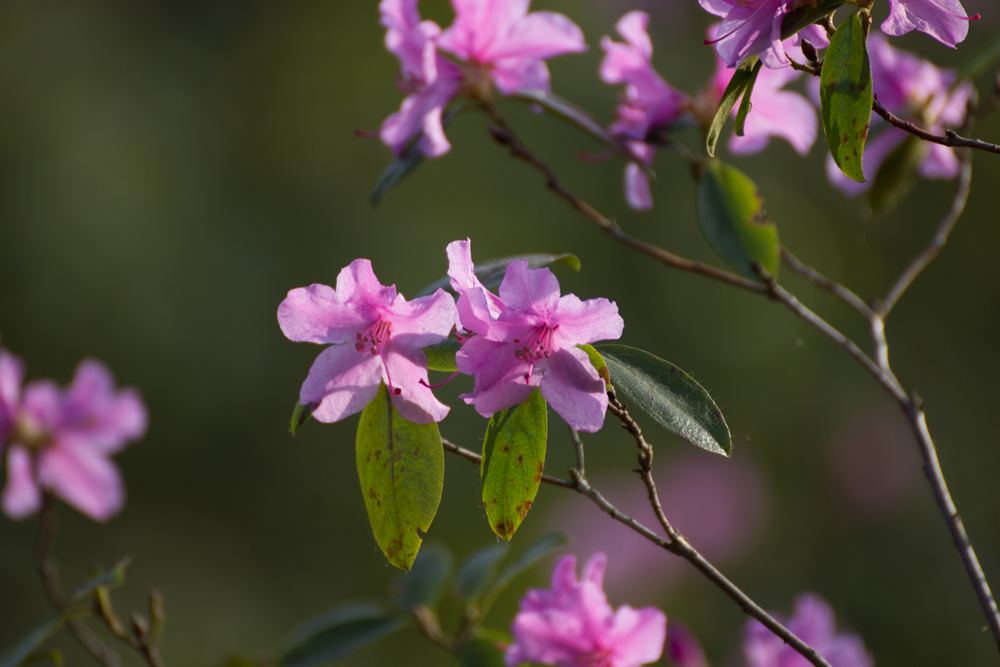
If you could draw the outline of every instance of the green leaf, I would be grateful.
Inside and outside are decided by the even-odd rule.
[[[731,435],[722,413],[707,391],[692,378],[676,366],[643,350],[617,344],[598,344],[597,348],[607,361],[616,391],[627,399],[630,406],[638,407],[663,427],[691,443],[708,451],[726,456],[731,452]]]
[[[477,551],[463,561],[456,575],[453,585],[454,596],[467,601],[475,601],[483,595],[494,578],[499,564],[506,556],[509,549],[507,542],[501,542],[484,548]]]
[[[510,540],[530,508],[537,493],[543,473],[547,435],[547,403],[536,388],[527,400],[518,405],[494,414],[489,421],[484,441],[481,469],[482,495],[488,519],[495,533],[504,540]]]
[[[706,149],[709,155],[714,157],[717,144],[724,126],[737,102],[760,73],[761,65],[758,56],[752,56],[747,58],[739,65],[723,94],[718,108],[708,131],[706,141]]]
[[[437,423],[418,425],[404,419],[391,403],[387,388],[382,383],[376,396],[361,413],[356,442],[357,464],[361,486],[370,522],[377,543],[392,564],[405,570],[412,566],[422,541],[417,529],[424,532],[429,529],[441,499],[444,475],[444,455]]]
[[[915,136],[909,136],[891,152],[879,169],[868,193],[868,203],[874,215],[879,215],[892,208],[909,192],[916,180],[920,166],[923,162],[929,149],[929,145]]]
[[[433,371],[456,372],[457,368],[455,357],[457,353],[461,348],[461,344],[457,341],[453,339],[449,339],[441,343],[423,348],[428,364],[428,369]]]
[[[505,653],[497,645],[501,643],[507,643],[507,637],[501,633],[487,630],[480,630],[465,646],[459,656],[459,666],[464,667],[505,667]]]
[[[697,215],[701,230],[706,240],[716,253],[739,273],[750,278],[760,279],[754,268],[755,262],[765,269],[770,275],[775,276],[780,268],[780,244],[776,225],[768,221],[755,184],[742,172],[734,167],[715,161],[707,161],[703,166],[698,190]]]
[[[504,567],[500,574],[484,598],[481,608],[481,617],[485,615],[500,594],[518,577],[541,560],[556,550],[567,545],[568,541],[564,533],[558,532],[553,532],[544,536],[526,549],[516,560]]]
[[[297,402],[290,421],[290,432],[294,437],[299,429],[303,425],[311,418],[312,410],[312,403],[302,404]]]
[[[554,264],[564,264],[576,271],[580,271],[581,265],[580,259],[571,253],[557,255],[549,254],[528,254],[512,256],[490,260],[475,265],[475,273],[485,288],[492,289],[500,285],[504,277],[507,265],[514,261],[521,260],[527,261],[529,268],[534,269],[540,268]],[[416,297],[426,296],[434,293],[440,288],[455,295],[450,283],[450,279],[446,276],[433,283],[422,290]]]
[[[745,89],[735,122],[735,126],[734,130],[736,135],[741,137],[744,136],[745,125],[746,119],[752,108],[752,93],[754,89],[755,83],[763,63],[758,62]]]
[[[873,92],[871,66],[862,23],[856,12],[852,17],[842,23],[833,36],[824,58],[820,80],[821,116],[830,151],[837,165],[849,178],[862,183],[866,181],[863,171],[863,153],[872,114]]]
[[[72,600],[78,600],[96,591],[99,587],[110,588],[121,586],[125,583],[125,573],[126,569],[131,562],[131,556],[125,556],[111,569],[98,575],[86,582],[73,593]]]
[[[435,608],[449,582],[453,566],[453,558],[449,550],[442,545],[431,543],[423,546],[409,572],[398,573],[390,587],[390,594],[393,602],[406,612],[420,605]]]
[[[406,144],[398,156],[394,158],[382,173],[370,195],[370,202],[373,207],[377,207],[382,197],[392,188],[408,176],[422,164],[425,158],[419,147],[420,142],[423,136],[422,132],[413,136]],[[442,118],[442,126],[446,129],[455,117],[467,108],[467,105],[457,105],[444,114]]]
[[[782,41],[789,38],[833,11],[847,3],[845,0],[820,0],[812,4],[808,3],[786,14],[782,22]]]
[[[67,620],[67,616],[59,616],[48,621],[6,650],[0,657],[0,667],[18,667],[26,662],[41,644],[62,627]]]
[[[361,648],[367,646],[401,628],[405,624],[402,619],[371,603],[357,603],[336,608],[300,626],[283,644],[275,663],[276,667],[310,667],[323,664],[346,656]]]
[[[611,384],[610,377],[606,362],[598,351],[590,344],[578,345],[588,356],[591,363],[597,371],[600,377],[605,380],[606,387],[610,390]]]
[[[1000,34],[997,34],[994,38],[987,43],[977,54],[968,61],[959,70],[953,86],[957,86],[964,80],[974,81],[984,74],[1000,57]]]

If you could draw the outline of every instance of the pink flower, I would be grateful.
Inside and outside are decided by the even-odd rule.
[[[668,629],[667,639],[668,655],[672,664],[676,667],[708,667],[708,663],[698,640],[686,625],[674,620]]]
[[[888,110],[899,116],[913,120],[919,125],[936,134],[942,134],[946,125],[958,126],[964,122],[968,102],[973,89],[971,83],[965,82],[952,89],[956,75],[955,70],[941,69],[911,53],[892,47],[884,36],[874,32],[869,39],[869,51],[872,64],[873,88],[877,97]],[[869,189],[881,165],[891,153],[911,135],[902,130],[884,125],[882,131],[871,133],[863,158],[864,171],[868,179],[868,183],[857,183],[844,175],[829,156],[827,161],[827,174],[833,185],[849,196],[855,196]],[[954,149],[928,142],[925,146],[927,152],[918,171],[923,178],[948,180],[956,177],[960,170],[960,163]],[[880,122],[880,118],[873,115],[873,122]]]
[[[361,411],[376,395],[382,381],[389,387],[392,403],[405,419],[420,424],[442,421],[450,409],[435,398],[428,384],[427,359],[421,348],[444,341],[458,319],[453,297],[439,289],[433,294],[407,302],[394,286],[385,287],[379,283],[367,259],[357,259],[339,273],[336,290],[321,284],[291,290],[278,308],[278,320],[283,333],[292,341],[331,344],[317,358],[300,390],[300,404],[312,403],[312,415],[321,422],[332,423]]]
[[[651,63],[652,45],[647,32],[649,16],[640,10],[626,13],[618,22],[615,28],[627,43],[618,43],[605,36],[601,43],[605,56],[600,67],[600,77],[607,84],[625,84],[625,93],[616,111],[617,120],[608,128],[612,133],[627,140],[634,153],[646,163],[651,165],[656,148],[644,142],[650,130],[674,123],[690,109],[690,99],[688,95],[673,88],[654,70]],[[633,209],[646,210],[652,207],[648,178],[636,162],[632,162],[626,167],[625,178],[626,199]]]
[[[515,643],[507,649],[506,664],[511,667],[529,662],[566,667],[589,665],[605,667],[633,667],[658,661],[662,653],[666,632],[666,617],[660,610],[651,607],[637,610],[625,605],[614,611],[608,603],[602,588],[606,557],[599,552],[586,563],[582,582],[576,579],[576,560],[574,556],[563,557],[554,568],[550,590],[530,589],[520,603],[521,610],[513,620],[512,631]]]
[[[464,343],[456,358],[458,371],[475,376],[474,391],[461,397],[485,417],[524,402],[536,387],[552,407],[570,426],[581,431],[595,432],[603,426],[608,401],[604,382],[578,345],[621,337],[624,325],[616,304],[605,299],[581,300],[573,294],[561,296],[558,281],[548,268],[530,270],[526,261],[515,261],[508,265],[498,298],[488,293],[474,276],[470,240],[449,243],[449,274],[453,288],[460,294],[458,308],[462,327],[476,335]]]
[[[21,392],[24,373],[23,364],[7,352],[0,349],[0,442],[9,442],[6,458],[7,482],[0,499],[4,512],[13,519],[21,519],[37,511],[41,506],[43,493],[52,493],[95,520],[105,522],[122,509],[125,497],[124,483],[119,472],[108,458],[130,442],[141,438],[146,429],[147,417],[145,407],[137,391],[130,389],[115,391],[113,377],[103,364],[95,360],[85,360],[78,366],[71,386],[62,391],[51,381],[33,381]]]
[[[979,14],[969,18],[960,0],[889,0],[890,16],[881,26],[882,31],[891,36],[900,36],[916,29],[929,35],[946,45],[954,48],[967,37],[970,21],[980,19]]]
[[[444,108],[457,93],[462,81],[462,73],[458,66],[439,55],[434,43],[442,29],[433,21],[421,21],[417,9],[417,0],[382,0],[379,6],[382,25],[387,28],[385,47],[399,59],[401,66],[401,88],[409,94],[398,111],[387,118],[380,129],[380,137],[398,156],[413,137],[420,136],[419,149],[427,157],[437,157],[450,150],[450,145],[445,135],[441,120]]]
[[[527,13],[531,0],[451,0],[457,16],[455,21],[438,39],[439,48],[476,67],[490,76],[502,94],[509,94],[521,89],[549,90],[549,72],[544,60],[555,56],[587,50],[583,35],[579,27],[564,15],[547,11]]]
[[[834,667],[873,667],[874,659],[866,650],[860,637],[852,633],[836,633],[833,611],[825,601],[815,594],[803,593],[796,598],[794,615],[784,624],[789,630],[815,649]],[[808,667],[808,661],[757,621],[752,619],[744,626],[743,651],[749,667]],[[775,614],[779,621],[783,620]]]
[[[818,119],[815,109],[805,97],[795,92],[783,90],[785,86],[799,78],[802,73],[789,67],[782,69],[761,69],[752,92],[752,108],[746,119],[743,138],[733,134],[728,143],[729,151],[738,154],[749,154],[759,152],[766,148],[772,136],[786,139],[799,154],[806,155],[816,140],[818,132]],[[803,59],[800,45],[802,37],[807,37],[816,47],[826,47],[828,43],[824,31],[808,29],[781,44],[782,53],[787,53],[801,63]],[[714,91],[715,107],[736,71],[728,68],[722,58],[717,56],[716,72],[709,86]],[[719,29],[719,23],[709,27],[708,36],[714,39]],[[737,116],[738,107],[734,107],[732,115]]]
[[[757,55],[768,69],[780,69],[790,65],[781,44],[781,27],[784,16],[799,5],[804,4],[804,0],[698,0],[702,7],[710,13],[723,18],[718,37],[708,40],[705,44],[714,44],[718,53],[729,68],[735,68],[747,57]]]

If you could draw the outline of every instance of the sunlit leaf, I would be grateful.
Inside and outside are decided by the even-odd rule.
[[[563,264],[570,267],[576,271],[580,271],[581,265],[579,258],[572,254],[525,254],[490,260],[475,265],[475,274],[486,289],[493,289],[500,285],[504,277],[507,267],[512,261],[525,260],[530,268],[535,269],[555,264]],[[418,297],[432,294],[441,288],[455,295],[450,283],[450,279],[446,276],[426,287],[417,295]]]
[[[845,175],[858,182],[865,182],[862,159],[872,113],[873,93],[871,66],[862,23],[856,12],[852,17],[842,22],[833,36],[824,58],[820,80],[821,115],[829,147],[835,162]]]
[[[710,452],[728,456],[732,447],[730,431],[720,410],[707,391],[691,377],[674,365],[643,350],[617,344],[600,344],[595,346],[607,362],[616,391],[630,406],[639,408],[663,427],[691,443]]]
[[[276,667],[310,667],[323,664],[348,655],[359,649],[369,645],[403,627],[404,621],[375,604],[359,603],[339,607],[309,621],[294,631],[284,643],[275,662]]]
[[[717,144],[724,126],[737,102],[757,78],[761,68],[761,63],[756,55],[745,59],[738,67],[724,92],[706,137],[706,149],[709,155],[714,157]]]
[[[610,377],[606,362],[598,351],[591,344],[578,345],[578,347],[586,352],[591,363],[598,372],[599,376],[605,380],[606,387],[610,389],[611,383]]]
[[[425,532],[429,529],[441,499],[444,475],[443,449],[437,423],[418,425],[404,419],[391,403],[387,388],[382,383],[376,396],[360,415],[356,444],[357,466],[366,508],[376,541],[390,562],[404,570],[412,566],[422,541],[418,530]]]
[[[302,426],[311,418],[312,412],[312,403],[302,404],[297,402],[290,421],[290,432],[294,437]]]
[[[698,191],[697,214],[700,227],[707,242],[719,256],[738,272],[750,278],[759,279],[754,267],[757,263],[773,276],[777,274],[780,267],[780,244],[776,225],[768,221],[755,184],[742,172],[734,167],[715,161],[708,161],[703,165]]]
[[[423,546],[409,571],[398,573],[391,585],[390,590],[392,601],[402,609],[408,611],[419,605],[425,605],[432,608],[436,607],[450,580],[453,564],[453,557],[447,548],[439,544],[430,543]]]
[[[423,351],[426,356],[429,370],[448,372],[453,372],[457,371],[457,367],[455,358],[457,353],[461,348],[461,345],[457,340],[449,339],[441,343],[423,348]]]
[[[510,540],[529,510],[537,493],[543,473],[547,435],[547,403],[536,388],[527,400],[518,405],[494,414],[489,421],[484,441],[481,468],[482,496],[488,519],[495,533],[504,540]]]
[[[752,75],[744,91],[734,124],[734,131],[737,136],[743,137],[745,133],[745,125],[747,117],[752,109],[752,95],[762,64],[758,62]]]

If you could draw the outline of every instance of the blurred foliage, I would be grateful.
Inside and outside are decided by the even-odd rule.
[[[399,106],[395,60],[384,51],[375,2],[150,0],[142,2],[0,2],[0,329],[4,345],[28,361],[29,375],[67,381],[80,358],[105,359],[122,383],[140,387],[152,413],[148,437],[119,456],[130,494],[127,511],[104,527],[65,511],[58,547],[68,588],[127,553],[134,558],[119,609],[143,609],[145,588],[156,583],[166,595],[165,661],[172,665],[216,665],[229,654],[266,655],[298,623],[346,600],[377,596],[386,582],[386,562],[372,539],[354,466],[355,418],[332,426],[309,421],[292,440],[287,414],[318,348],[286,341],[276,325],[275,310],[289,288],[333,280],[356,257],[371,258],[379,278],[410,296],[446,272],[445,244],[472,236],[478,258],[537,252],[574,252],[584,264],[579,274],[556,266],[564,291],[615,299],[627,324],[622,343],[649,350],[689,371],[716,398],[733,432],[733,455],[760,461],[773,485],[773,509],[757,551],[725,571],[766,608],[789,610],[793,595],[807,588],[823,595],[885,665],[986,664],[996,652],[953,546],[925,485],[908,505],[874,522],[847,513],[831,479],[828,448],[834,429],[861,409],[891,404],[867,374],[814,332],[768,300],[667,269],[618,246],[545,190],[539,177],[492,142],[479,112],[463,113],[449,127],[452,153],[424,164],[372,209],[367,198],[391,156],[377,140],[358,138]],[[923,395],[951,487],[988,575],[1000,580],[1000,456],[990,415],[998,402],[1000,289],[994,270],[1000,246],[996,215],[1000,160],[978,153],[970,207],[944,252],[895,310],[888,326],[896,372]],[[827,184],[821,145],[804,160],[776,141],[760,156],[723,156],[754,179],[784,242],[801,258],[867,297],[879,295],[929,237],[948,205],[955,184],[923,181],[896,209],[873,221]],[[695,223],[695,187],[682,160],[664,152],[658,159],[653,211],[636,215],[623,204],[621,161],[582,164],[576,153],[604,149],[596,141],[517,100],[503,104],[513,126],[574,190],[637,236],[700,260],[716,261]],[[618,92],[598,82],[599,40],[629,8],[650,10],[656,67],[677,87],[697,92],[714,68],[702,36],[711,18],[694,4],[668,0],[536,0],[534,7],[565,11],[584,28],[591,51],[551,63],[555,92],[608,121]],[[0,646],[9,646],[51,617],[30,564],[36,521],[0,521]],[[693,576],[668,596],[610,602],[658,606],[693,627],[716,665],[735,657],[744,614],[717,590]],[[478,468],[451,456],[440,510],[429,536],[463,557],[496,542],[481,508]],[[984,15],[955,52],[918,33],[896,41],[942,65],[958,66],[1000,29],[994,2],[965,0],[967,11]],[[414,633],[403,632],[344,665],[440,665],[444,654]],[[462,377],[437,392],[455,410],[442,427],[444,437],[477,450],[485,422],[457,398],[472,382]],[[634,446],[615,427],[587,439],[588,473],[634,467]],[[849,310],[790,275],[787,287],[860,342],[867,333]],[[514,542],[539,534],[547,508],[567,491],[543,486]],[[569,439],[553,427],[547,455],[549,472],[560,475],[573,461]],[[493,622],[512,617],[523,583],[498,599]],[[424,14],[444,23],[450,20],[446,0],[422,0]],[[1000,139],[1000,122],[994,115],[976,129],[983,138]],[[689,445],[659,432],[652,443],[663,452]],[[76,646],[61,641],[68,664],[88,664]],[[680,139],[695,149],[702,140],[692,131]],[[532,572],[536,585],[547,578],[547,565]],[[599,512],[580,498],[579,512]]]

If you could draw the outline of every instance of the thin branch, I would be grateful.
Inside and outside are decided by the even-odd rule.
[[[884,320],[903,294],[920,274],[939,254],[947,242],[951,232],[964,211],[971,191],[972,171],[972,159],[970,150],[963,150],[961,154],[961,168],[959,186],[949,211],[943,219],[927,248],[914,259],[892,287],[885,298],[879,303],[876,312]]]
[[[583,443],[578,432],[574,428],[570,427],[569,430],[574,449],[576,456],[576,470],[585,475],[585,455]]]
[[[70,609],[61,585],[59,567],[53,556],[55,537],[58,527],[58,501],[47,492],[43,497],[38,538],[35,553],[35,564],[41,578],[44,590],[53,608],[61,614],[66,614]],[[97,635],[82,620],[71,618],[67,620],[67,628],[77,640],[94,658],[107,667],[122,667],[121,657]]]
[[[870,319],[873,313],[872,309],[859,297],[853,292],[842,285],[826,277],[814,269],[798,260],[786,247],[781,246],[781,257],[784,264],[790,269],[822,289],[829,292],[849,305],[866,319]]]
[[[443,448],[447,451],[454,453],[476,464],[481,464],[482,458],[480,454],[461,447],[445,439],[442,439]],[[574,488],[573,482],[543,474],[541,481],[552,485],[570,489]]]
[[[818,653],[785,628],[731,582],[687,542],[677,531],[670,527],[667,534],[674,536],[671,540],[665,539],[633,518],[620,511],[591,486],[585,475],[573,467],[570,471],[572,482],[544,475],[542,481],[564,488],[571,489],[588,498],[615,520],[628,527],[654,544],[689,561],[707,578],[719,587],[749,615],[763,624],[817,667],[831,667]],[[481,463],[481,456],[443,439],[444,449],[476,463]],[[653,498],[659,506],[654,484]],[[433,636],[422,626],[422,630],[434,640]],[[446,649],[449,644],[438,641]],[[579,435],[575,434],[574,442],[579,441]],[[663,522],[670,526],[664,515]]]
[[[980,150],[1000,155],[1000,145],[991,144],[977,139],[971,139],[963,137],[951,130],[945,130],[945,135],[937,135],[923,129],[908,121],[902,119],[887,110],[876,97],[873,103],[873,111],[883,118],[895,127],[905,131],[923,140],[945,146],[956,148],[963,147]]]

